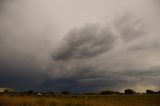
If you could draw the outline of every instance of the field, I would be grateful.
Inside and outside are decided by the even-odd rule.
[[[51,96],[8,96],[4,95],[6,96],[0,96],[0,106],[160,106],[160,95],[117,95],[99,96],[70,96],[72,95],[64,96],[59,96],[55,97]]]

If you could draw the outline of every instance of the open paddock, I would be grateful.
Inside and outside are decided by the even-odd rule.
[[[96,95],[89,96],[81,95],[76,96],[70,95],[49,96],[16,96],[2,95],[4,96],[0,96],[0,106],[160,106],[160,95],[110,95],[106,96]]]

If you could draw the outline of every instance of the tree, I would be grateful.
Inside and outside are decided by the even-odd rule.
[[[30,90],[26,93],[31,94],[35,93],[34,92],[33,90]]]
[[[61,94],[65,94],[66,95],[71,93],[68,91],[62,91]]]
[[[130,89],[127,89],[123,92],[126,94],[135,94],[136,92],[134,90]]]
[[[149,94],[154,94],[155,92],[151,90],[146,90],[146,93]]]
[[[9,93],[9,90],[5,89],[7,90],[4,90],[4,93]]]
[[[52,91],[48,91],[48,94],[56,94]]]
[[[103,95],[107,95],[118,94],[118,92],[116,92],[107,90],[105,91],[101,91],[100,94]]]
[[[98,95],[96,93],[90,92],[88,92],[83,94],[87,95]]]

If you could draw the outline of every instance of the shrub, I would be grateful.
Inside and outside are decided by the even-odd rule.
[[[109,95],[116,94],[116,92],[112,91],[101,91],[100,94],[103,95]]]
[[[62,91],[61,94],[66,94],[64,95],[68,94],[67,95],[71,93],[68,91]]]
[[[155,92],[151,90],[146,90],[146,93],[149,94],[154,94]]]
[[[136,92],[134,90],[130,89],[127,89],[123,92],[126,94],[135,94]]]

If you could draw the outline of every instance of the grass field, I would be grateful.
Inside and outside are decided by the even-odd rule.
[[[35,96],[0,96],[0,106],[160,106],[160,95],[111,95],[109,96],[72,96],[63,96],[53,97]]]

